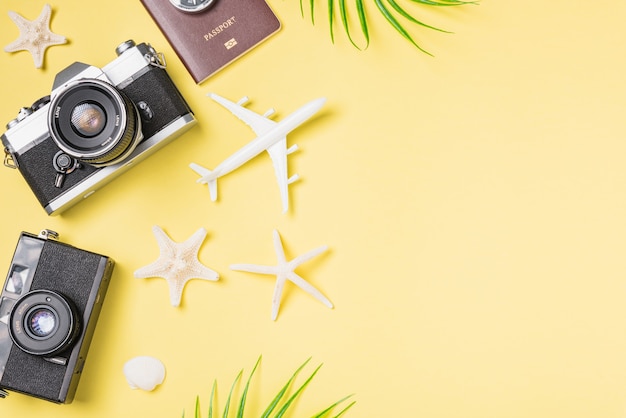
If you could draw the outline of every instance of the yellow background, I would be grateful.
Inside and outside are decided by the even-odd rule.
[[[329,39],[325,2],[318,2],[315,27],[301,17],[297,0],[270,0],[284,27],[278,35],[201,85],[195,85],[139,1],[80,2],[53,0],[52,30],[69,38],[69,44],[48,49],[43,70],[35,70],[29,53],[0,53],[0,117],[8,122],[19,108],[48,93],[55,74],[75,60],[101,66],[115,58],[114,48],[125,39],[149,42],[168,58],[168,70],[200,121],[194,129],[60,217],[47,217],[16,170],[0,169],[0,267],[7,269],[20,231],[57,230],[66,243],[112,256],[117,264],[74,404],[58,406],[14,393],[0,404],[1,417],[178,417],[184,408],[191,417],[196,394],[206,407],[211,384],[217,378],[222,407],[231,382],[242,367],[246,376],[260,354],[264,359],[251,388],[249,412],[258,414],[296,367],[311,355],[313,359],[303,375],[324,364],[290,416],[308,416],[351,392],[358,403],[345,416],[450,418],[589,417],[613,418],[626,416],[626,131],[626,2],[616,1],[483,0],[480,5],[432,10],[412,9],[424,21],[456,32],[447,34],[410,27],[411,33],[435,58],[420,53],[388,26],[370,1],[366,3],[373,43],[362,53],[351,46],[337,23],[335,45]],[[210,91],[234,100],[248,94],[254,111],[275,107],[280,118],[316,96],[329,98],[322,114],[287,137],[301,149],[289,158],[289,173],[299,173],[303,180],[291,186],[291,211],[283,216],[272,166],[265,154],[221,180],[219,201],[214,204],[187,165],[193,161],[212,168],[255,136],[247,127],[205,96]],[[150,228],[157,224],[179,243],[203,226],[209,232],[199,254],[201,262],[220,273],[220,282],[190,281],[179,308],[171,307],[164,279],[135,279],[132,272],[156,259],[159,251]],[[277,322],[269,319],[274,278],[229,270],[232,263],[275,264],[271,230],[280,230],[289,259],[324,244],[331,251],[301,266],[297,271],[332,300],[336,309],[329,309],[288,283]],[[130,390],[121,371],[124,363],[136,355],[153,355],[166,363],[165,383],[151,393]],[[19,33],[6,14],[12,9],[34,20],[46,1],[3,0],[0,4],[0,45],[10,44]]]

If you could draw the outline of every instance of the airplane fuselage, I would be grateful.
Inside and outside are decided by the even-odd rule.
[[[301,107],[278,122],[269,130],[248,143],[226,159],[207,175],[202,178],[203,182],[210,181],[227,174],[238,168],[270,147],[286,137],[286,135],[306,121],[319,111],[326,101],[326,98],[319,98],[308,103]]]

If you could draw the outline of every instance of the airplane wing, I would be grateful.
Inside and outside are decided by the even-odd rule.
[[[267,150],[272,160],[279,188],[282,203],[283,213],[287,212],[289,205],[288,185],[299,179],[298,175],[295,175],[288,179],[287,166],[287,155],[291,153],[297,149],[296,145],[289,149],[286,146],[286,138],[284,138],[267,149]]]
[[[278,184],[284,213],[288,210],[289,204],[288,185],[299,179],[296,174],[289,179],[287,169],[287,156],[296,150],[297,145],[287,149],[286,136],[267,149],[273,164]],[[248,125],[258,136],[262,135],[271,129],[277,123],[267,117],[273,113],[273,110],[269,111],[264,115],[258,114],[242,106],[247,100],[247,98],[242,99],[239,103],[235,103],[213,93],[208,95],[215,101],[227,109],[234,115]]]
[[[243,104],[247,101],[247,97],[242,99],[239,103],[235,103],[213,93],[209,93],[209,97],[227,109],[234,115],[248,125],[258,136],[262,135],[272,128],[277,123],[262,115],[256,113],[244,107]]]

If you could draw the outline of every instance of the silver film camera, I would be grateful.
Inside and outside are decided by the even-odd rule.
[[[0,290],[0,397],[8,396],[8,390],[18,392],[56,403],[70,403],[73,399],[83,368],[90,344],[108,287],[114,266],[113,260],[108,257],[71,246],[57,241],[57,234],[45,229],[38,236],[24,232],[20,236],[4,285]]]
[[[57,214],[90,195],[102,186],[194,125],[196,121],[190,108],[166,72],[163,56],[146,43],[136,44],[131,40],[119,45],[116,50],[118,57],[102,68],[76,62],[57,74],[51,94],[20,110],[17,118],[7,123],[7,130],[1,137],[5,150],[5,165],[19,170],[41,204],[49,215]]]

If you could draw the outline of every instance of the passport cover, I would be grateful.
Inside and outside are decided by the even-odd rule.
[[[280,29],[281,24],[265,0],[218,0],[208,9],[198,13],[187,13],[178,9],[167,0],[141,0],[141,1],[197,84],[199,84],[265,40]]]

